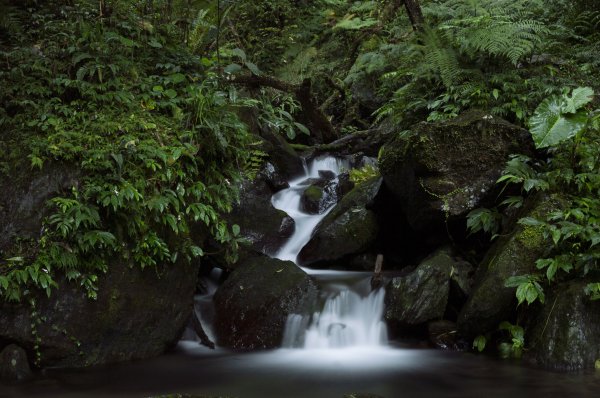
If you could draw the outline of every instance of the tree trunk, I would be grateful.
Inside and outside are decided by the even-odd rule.
[[[404,4],[412,26],[414,31],[416,32],[421,30],[424,24],[424,20],[421,8],[418,0],[403,0]]]

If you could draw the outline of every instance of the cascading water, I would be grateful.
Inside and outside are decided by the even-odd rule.
[[[350,347],[377,346],[385,345],[387,341],[387,332],[385,324],[382,320],[384,305],[384,289],[370,291],[369,276],[363,273],[332,271],[318,271],[302,268],[308,273],[319,279],[322,289],[322,310],[310,315],[291,314],[287,320],[282,347],[289,348],[324,349]],[[343,169],[349,168],[349,162],[333,157],[315,158],[305,169],[304,175],[290,182],[290,187],[275,194],[272,199],[272,203],[275,208],[285,211],[295,222],[295,232],[274,257],[295,262],[301,249],[308,243],[315,228],[333,207],[336,201],[332,201],[317,214],[310,214],[301,210],[301,197],[311,179],[318,179],[321,175],[331,172],[335,175],[334,184]]]

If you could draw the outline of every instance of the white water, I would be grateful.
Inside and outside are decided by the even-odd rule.
[[[333,206],[327,209],[321,214],[314,215],[303,212],[300,208],[300,203],[301,197],[304,191],[309,185],[302,184],[308,179],[313,178],[319,178],[319,170],[333,171],[336,176],[343,170],[349,167],[348,162],[332,157],[323,157],[314,159],[308,166],[305,162],[303,175],[289,182],[290,187],[280,191],[273,196],[271,201],[273,206],[277,209],[285,211],[295,222],[295,230],[293,234],[289,239],[274,256],[280,259],[296,262],[298,254],[310,239],[313,231],[317,225],[327,214]]]
[[[387,328],[382,320],[384,307],[384,289],[370,291],[369,275],[362,275],[358,273],[331,271],[325,272],[302,268],[313,277],[327,275],[329,279],[351,278],[356,282],[351,284],[346,281],[341,284],[323,283],[324,299],[322,310],[309,315],[293,314],[288,317],[282,344],[283,348],[329,349],[371,347],[381,347],[387,344]],[[298,254],[309,241],[316,226],[329,212],[334,205],[324,210],[321,214],[313,215],[302,211],[300,207],[301,196],[309,185],[303,184],[308,178],[319,178],[319,170],[333,171],[337,178],[341,170],[348,167],[348,163],[332,157],[324,157],[313,160],[309,165],[305,165],[305,174],[289,183],[290,187],[275,194],[272,199],[272,203],[275,208],[285,211],[295,222],[295,232],[274,257],[284,260],[297,261]],[[357,284],[356,276],[360,277]]]

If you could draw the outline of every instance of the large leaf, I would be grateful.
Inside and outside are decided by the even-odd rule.
[[[590,87],[579,87],[574,89],[571,96],[567,96],[565,99],[565,103],[564,112],[569,113],[575,113],[584,106],[593,100],[594,92]]]
[[[530,120],[530,130],[537,148],[542,148],[554,146],[573,137],[579,133],[585,128],[587,121],[587,113],[581,112],[567,115],[563,114],[564,108],[564,104],[561,99],[554,97],[545,100],[539,105]]]

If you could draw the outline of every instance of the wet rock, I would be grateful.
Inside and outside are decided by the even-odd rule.
[[[301,199],[301,210],[309,214],[320,214],[320,204],[324,196],[324,188],[314,185],[310,185],[303,193]]]
[[[270,189],[273,194],[281,190],[289,187],[289,183],[285,179],[283,175],[282,176],[272,163],[266,162],[262,169],[259,173],[257,178],[258,178],[266,182]]]
[[[269,154],[269,160],[283,177],[288,180],[295,176],[300,175],[303,171],[303,164],[302,160],[286,140],[281,136],[268,130],[264,129],[260,132],[261,137],[264,139],[262,149]]]
[[[458,334],[456,323],[446,320],[435,321],[429,322],[427,326],[430,344],[439,349],[461,351],[470,349],[470,344]]]
[[[12,344],[5,347],[0,353],[0,380],[7,382],[20,382],[31,378],[32,374],[28,360],[27,354],[24,349],[14,344]]]
[[[281,343],[283,332],[288,315],[292,313],[304,313],[317,297],[317,287],[310,277],[292,262],[265,257],[252,259],[236,268],[214,295],[215,311],[215,329],[219,344],[234,349],[253,349],[278,347]]]
[[[455,261],[446,249],[442,249],[426,259],[412,272],[408,275],[394,278],[387,284],[385,301],[386,305],[385,318],[393,327],[399,328],[423,324],[428,321],[442,318],[445,312],[449,294],[451,273]]]
[[[245,181],[240,192],[240,203],[225,217],[230,224],[236,224],[240,226],[240,233],[250,244],[254,251],[269,254],[276,252],[287,239],[294,233],[294,220],[283,211],[274,208],[271,203],[272,191],[264,180],[258,178],[252,181]]]
[[[600,359],[600,301],[591,301],[584,291],[585,285],[598,280],[588,280],[567,282],[557,286],[546,298],[545,302],[528,331],[527,338],[530,348],[528,357],[533,360],[540,366],[554,370],[565,371],[570,371],[588,368],[593,369],[596,361]]]
[[[60,193],[68,190],[78,184],[79,173],[77,169],[71,166],[63,164],[48,164],[40,171],[31,171],[25,170],[22,174],[12,179],[6,179],[0,183],[0,242],[0,252],[6,248],[17,235],[22,240],[29,238],[34,239],[39,238],[43,220],[47,209],[45,205],[46,201]]]
[[[192,312],[193,296],[195,290],[197,270],[192,267],[179,264],[143,269],[116,262],[109,265],[107,274],[98,277],[98,296],[96,300],[89,299],[79,285],[65,280],[58,280],[59,286],[49,298],[43,293],[35,294],[35,312],[29,304],[0,303],[0,341],[13,341],[33,353],[36,344],[31,325],[36,325],[37,332],[40,337],[41,367],[83,367],[153,357],[161,354],[176,344],[186,325]]]
[[[546,255],[553,246],[550,239],[544,237],[540,227],[516,225],[511,233],[499,238],[486,255],[475,276],[475,284],[471,295],[461,310],[458,319],[458,325],[461,332],[467,335],[474,336],[496,329],[501,321],[508,320],[516,305],[515,292],[516,288],[505,287],[505,282],[510,276],[529,274],[536,271],[535,262]],[[557,196],[544,196],[540,195],[530,199],[521,215],[542,218],[550,212],[557,209],[564,208],[564,200]]]
[[[397,198],[399,205],[406,215],[409,224],[416,231],[440,230],[448,219],[462,219],[473,209],[484,206],[496,199],[498,187],[496,183],[510,155],[514,153],[525,153],[532,144],[530,136],[526,130],[495,117],[476,111],[472,111],[450,121],[434,123],[421,123],[414,126],[410,134],[399,135],[384,145],[379,164],[384,183]]]
[[[321,179],[329,181],[330,180],[332,180],[336,178],[336,174],[332,171],[328,170],[318,170],[318,174]]]
[[[299,254],[298,260],[302,265],[319,268],[328,267],[335,263],[340,261],[349,256],[368,251],[375,241],[378,233],[378,224],[376,214],[367,208],[378,192],[381,185],[381,178],[374,178],[358,185],[339,202],[316,227],[311,239]]]

